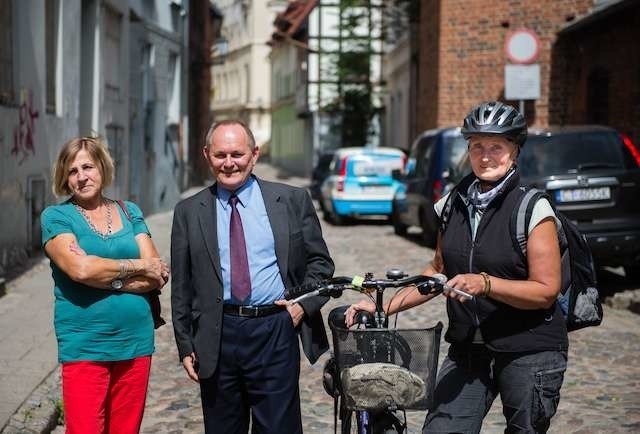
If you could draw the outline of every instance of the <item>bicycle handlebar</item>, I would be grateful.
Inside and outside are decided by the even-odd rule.
[[[308,297],[320,295],[328,295],[336,298],[341,296],[344,290],[350,289],[362,292],[369,292],[380,289],[395,288],[399,288],[413,285],[417,287],[418,291],[423,295],[451,291],[470,299],[474,297],[463,291],[450,287],[445,284],[447,280],[446,276],[442,275],[428,276],[422,275],[418,275],[392,279],[374,279],[369,274],[368,278],[357,276],[350,277],[346,276],[340,276],[320,281],[311,282],[292,288],[285,290],[284,298],[293,302],[298,302]]]

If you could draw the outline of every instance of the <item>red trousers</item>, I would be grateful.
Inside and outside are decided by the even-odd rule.
[[[66,434],[135,434],[139,432],[145,404],[151,361],[151,355],[128,360],[111,362],[96,362],[88,361],[62,363],[62,383]]]

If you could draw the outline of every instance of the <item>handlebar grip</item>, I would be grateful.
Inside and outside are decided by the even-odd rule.
[[[308,282],[292,288],[285,289],[284,296],[285,300],[292,300],[312,292],[317,291],[319,295],[332,295],[336,291],[341,291],[345,289],[344,285],[353,285],[353,283],[356,279],[352,277],[340,276],[328,279]]]
[[[310,282],[300,285],[296,287],[290,288],[285,289],[284,296],[285,300],[289,300],[294,299],[305,294],[312,292],[318,289],[320,285],[320,282],[314,281],[315,282]]]

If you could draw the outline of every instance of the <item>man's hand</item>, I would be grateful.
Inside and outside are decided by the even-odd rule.
[[[195,382],[199,383],[199,379],[198,375],[196,371],[197,360],[194,352],[184,357],[182,361],[184,369],[185,369],[189,378]]]
[[[281,306],[286,306],[286,308],[291,317],[294,328],[298,326],[302,320],[304,316],[304,309],[297,303],[292,304],[285,300],[278,300],[274,303]]]

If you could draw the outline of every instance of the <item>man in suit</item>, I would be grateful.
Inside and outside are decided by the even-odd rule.
[[[179,356],[189,377],[200,384],[206,433],[248,433],[250,413],[253,432],[279,434],[302,433],[298,385],[300,364],[298,334],[308,360],[312,363],[329,348],[320,310],[328,298],[322,297],[310,298],[298,304],[288,304],[282,299],[285,288],[331,277],[335,268],[322,236],[320,224],[308,193],[303,189],[258,179],[252,172],[260,154],[250,129],[240,121],[223,121],[213,125],[208,132],[203,153],[215,178],[213,185],[182,201],[175,208],[171,240],[172,290],[172,318]]]

